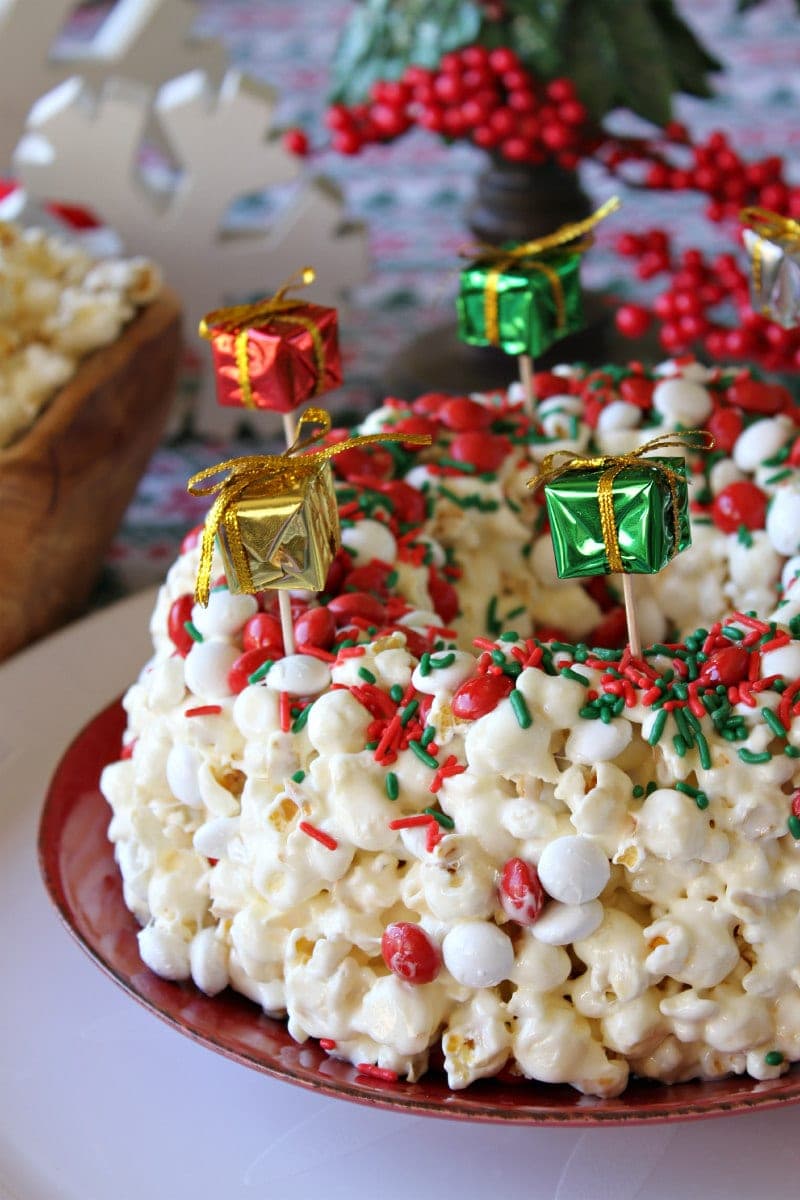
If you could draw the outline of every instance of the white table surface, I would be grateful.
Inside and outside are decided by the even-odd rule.
[[[35,846],[39,810],[52,769],[74,733],[132,679],[149,652],[147,622],[154,594],[148,591],[107,609],[31,648],[0,668],[0,1200],[234,1200],[369,1197],[378,1200],[487,1200],[673,1200],[685,1196],[711,1200],[795,1200],[800,1186],[800,1107],[684,1124],[581,1130],[473,1125],[377,1111],[309,1093],[229,1062],[168,1028],[115,987],[73,943],[51,908],[38,874]]]

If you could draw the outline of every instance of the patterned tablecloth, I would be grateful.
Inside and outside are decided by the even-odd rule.
[[[345,193],[351,213],[369,223],[372,277],[355,291],[350,308],[341,312],[342,346],[348,383],[336,406],[364,410],[380,399],[386,362],[413,336],[452,313],[455,252],[464,240],[463,206],[483,157],[465,145],[446,147],[431,136],[416,132],[392,146],[373,148],[359,157],[344,159],[324,149],[326,134],[321,122],[328,82],[328,64],[338,32],[352,6],[347,0],[204,0],[198,28],[223,40],[234,64],[271,83],[281,94],[280,124],[298,123],[317,131],[312,140],[319,146],[308,165],[335,178]],[[683,13],[726,66],[712,103],[681,99],[675,112],[697,138],[718,127],[728,131],[732,144],[746,156],[780,153],[790,161],[800,139],[797,117],[800,88],[800,23],[792,0],[772,0],[744,17],[735,15],[735,0],[679,0]],[[232,454],[252,451],[252,443],[221,444],[194,437],[163,444],[155,455],[114,542],[97,599],[105,601],[161,579],[186,527],[201,521],[205,504],[186,495],[185,482],[190,473]],[[625,194],[625,228],[640,229],[662,225],[679,232],[679,244],[729,247],[729,237],[702,219],[702,199],[688,195]],[[624,274],[630,262],[607,252],[615,231],[601,227],[598,247],[586,263],[585,279],[626,297],[642,287]],[[600,171],[589,165],[582,178],[590,194],[606,195],[609,188]],[[255,198],[238,214],[241,220],[257,220],[270,210],[270,197]]]

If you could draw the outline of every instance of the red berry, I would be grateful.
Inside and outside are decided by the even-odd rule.
[[[507,916],[520,925],[531,925],[539,916],[545,903],[546,895],[539,879],[536,867],[515,856],[504,863],[498,892],[501,905]]]
[[[438,413],[439,419],[450,429],[458,432],[485,429],[490,425],[493,419],[492,410],[466,397],[457,397],[449,400],[442,406]]]
[[[727,687],[732,686],[741,681],[747,674],[749,663],[749,652],[744,648],[734,645],[715,650],[703,665],[699,678],[701,684],[722,684]]]
[[[242,644],[245,651],[267,646],[278,648],[280,653],[282,653],[283,640],[281,624],[279,619],[265,612],[259,612],[249,619],[246,623],[243,630]]]
[[[545,90],[548,98],[558,104],[562,104],[574,100],[575,96],[575,88],[572,80],[562,77],[554,79],[548,83]]]
[[[384,606],[374,597],[368,593],[362,592],[341,593],[329,601],[328,608],[335,618],[337,625],[341,627],[351,621],[352,617],[359,617],[377,626],[383,624],[385,620],[385,613]]]
[[[440,951],[420,925],[408,922],[396,922],[386,927],[381,940],[381,953],[386,966],[395,974],[406,982],[415,986],[432,982],[438,976],[442,963]]]
[[[505,674],[494,675],[488,673],[470,678],[461,685],[454,694],[451,703],[452,712],[459,718],[475,720],[494,710],[498,703],[510,694],[514,687],[514,681]]]
[[[494,72],[498,74],[503,74],[516,68],[519,66],[519,60],[515,52],[510,47],[498,47],[490,52],[488,58],[489,64]]]
[[[471,430],[459,434],[454,438],[449,448],[449,456],[456,461],[472,464],[479,473],[497,471],[511,451],[512,445],[506,436]]]
[[[514,162],[519,162],[523,161],[528,157],[529,151],[528,145],[524,139],[520,137],[508,137],[503,140],[500,148],[503,155],[508,160]]]
[[[236,659],[228,671],[227,680],[230,691],[234,694],[238,694],[248,685],[249,679],[265,662],[282,656],[282,650],[274,646],[260,646],[246,651]]]
[[[302,129],[296,128],[292,128],[285,131],[283,137],[283,144],[286,150],[290,153],[304,158],[308,154],[309,148],[309,143],[307,135]]]
[[[749,530],[764,529],[768,496],[758,487],[750,481],[739,481],[730,484],[717,494],[712,505],[712,517],[717,527],[725,533],[734,533],[743,525]]]
[[[588,116],[587,110],[583,104],[576,100],[567,100],[559,106],[559,114],[562,120],[566,123],[574,126],[583,124],[587,120]]]
[[[616,327],[620,333],[627,337],[642,337],[651,325],[651,315],[644,306],[633,304],[625,304],[618,309],[615,318]]]
[[[342,154],[347,155],[355,155],[362,149],[362,139],[358,132],[352,128],[343,128],[336,131],[332,139],[332,143],[333,149]]]
[[[618,235],[615,245],[617,252],[623,256],[630,257],[636,257],[642,251],[643,245],[642,239],[638,235],[629,232]]]
[[[502,107],[497,109],[488,116],[488,126],[493,130],[501,137],[506,137],[515,131],[517,127],[517,116],[510,108]]]
[[[336,625],[333,615],[329,612],[327,607],[321,607],[310,608],[297,619],[294,626],[295,639],[298,646],[311,646],[328,650],[333,643],[335,637]]]
[[[172,604],[169,611],[167,626],[169,636],[181,657],[186,657],[194,643],[193,639],[185,628],[185,622],[190,621],[194,604],[194,597],[188,593],[177,598]]]
[[[711,415],[707,422],[707,428],[714,438],[716,444],[715,448],[730,453],[743,430],[743,420],[741,416],[736,410],[719,406]]]

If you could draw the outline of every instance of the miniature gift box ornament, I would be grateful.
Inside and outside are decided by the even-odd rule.
[[[750,277],[751,303],[754,311],[770,319],[788,330],[800,326],[800,222],[759,207],[751,207],[743,210],[740,216],[744,225],[743,240],[750,259]]]
[[[324,441],[332,425],[327,411],[309,407],[299,419],[295,441],[282,454],[251,456],[228,460],[195,474],[187,485],[192,495],[216,495],[205,521],[195,595],[198,602],[206,605],[210,590],[214,543],[218,544],[230,592],[251,593],[267,589],[290,589],[323,590],[331,562],[340,544],[340,527],[330,459],[351,447],[390,440],[416,445],[427,445],[431,439],[427,435],[393,434],[360,435],[325,446]],[[321,427],[315,434],[307,431],[315,424]]]
[[[690,431],[682,434],[661,436],[625,455],[588,457],[561,450],[546,456],[539,474],[528,482],[533,489],[543,487],[552,537],[557,574],[564,579],[613,573],[653,575],[665,567],[672,558],[691,544],[686,466],[684,458],[651,456],[653,451],[674,446],[684,446],[696,449],[709,448],[714,441],[703,431]]]
[[[457,301],[459,337],[468,344],[483,346],[494,345],[510,355],[539,356],[554,342],[583,328],[584,322],[579,272],[581,257],[593,242],[589,230],[619,206],[619,200],[612,198],[586,220],[564,225],[550,235],[522,243],[507,243],[501,246],[479,245],[470,249],[474,260],[461,271],[460,291]]]
[[[286,295],[291,288],[310,284],[315,278],[314,269],[307,267],[284,283],[272,297],[250,304],[215,310],[207,314],[200,323],[200,334],[211,342],[219,405],[288,413],[309,399],[340,386],[342,381],[338,336],[338,310],[306,302]]]

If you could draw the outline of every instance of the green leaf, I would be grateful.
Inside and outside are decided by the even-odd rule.
[[[667,51],[679,90],[689,94],[704,97],[714,94],[707,78],[708,74],[722,69],[720,62],[710,54],[676,12],[672,0],[653,0],[652,7],[653,16],[659,25],[667,44]]]
[[[668,48],[659,28],[651,15],[649,0],[594,0],[614,38],[618,69],[615,84],[615,99],[641,116],[659,125],[665,125],[671,115],[671,95],[676,89],[676,81],[671,69]]]
[[[593,0],[572,0],[565,18],[568,32],[563,51],[563,73],[573,80],[578,94],[592,116],[599,120],[615,104],[615,82],[618,70],[618,65],[613,37]]]
[[[513,6],[509,5],[510,22],[509,41],[527,67],[537,75],[547,79],[558,75],[563,67],[563,44],[565,28],[565,17],[569,7],[569,0],[543,0],[535,5],[519,3],[517,7],[521,10],[514,15]]]

